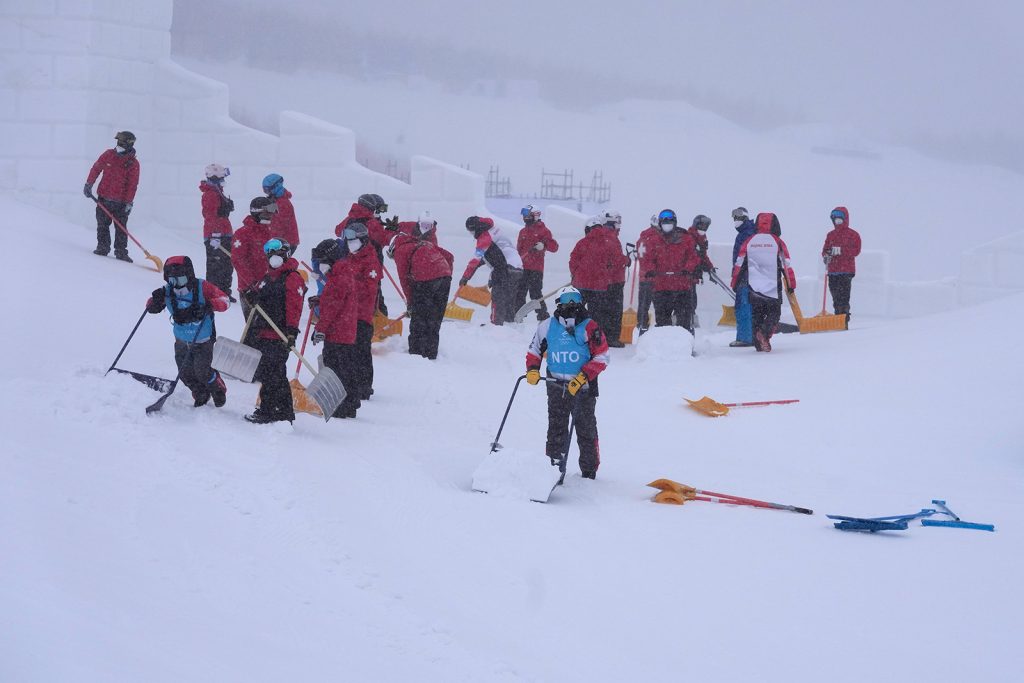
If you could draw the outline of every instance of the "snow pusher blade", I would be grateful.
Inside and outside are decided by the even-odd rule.
[[[473,309],[466,308],[458,305],[455,302],[458,297],[458,293],[457,293],[448,304],[445,309],[444,317],[448,319],[467,321],[471,320],[473,313]]]
[[[541,303],[558,293],[563,288],[569,286],[569,282],[547,293],[546,293],[539,299],[532,299],[527,301],[518,309],[514,315],[514,322],[520,323],[531,313],[540,309]]]
[[[684,397],[690,407],[700,412],[713,417],[724,416],[728,414],[729,408],[724,404],[717,402],[706,396],[698,400],[691,400]]]
[[[211,367],[220,372],[245,382],[251,383],[262,356],[261,352],[254,348],[225,337],[218,337],[214,343]]]
[[[403,320],[409,313],[404,313],[395,319],[391,319],[379,311],[376,311],[374,316],[373,325],[373,335],[371,341],[374,343],[382,341],[390,336],[401,335],[403,330]]]
[[[947,507],[944,500],[937,500],[933,499],[932,503],[940,509],[940,513],[952,517],[952,520],[942,520],[922,519],[922,526],[937,526],[957,528],[962,528],[995,532],[994,525],[990,524],[967,522],[963,521]]]
[[[119,373],[130,375],[129,376],[152,389],[162,393],[168,390],[173,382],[172,380],[114,367],[109,369]]]
[[[805,318],[802,314],[799,303],[794,292],[787,289],[787,297],[789,302],[801,334],[828,331],[841,331],[847,328],[845,315],[820,315],[810,318]]]
[[[735,307],[733,306],[722,304],[722,314],[717,324],[720,326],[726,326],[735,327],[737,323],[735,315]]]
[[[476,287],[468,285],[462,285],[457,291],[457,296],[480,306],[489,306],[491,303],[491,294],[489,290],[486,286],[480,286]]]
[[[836,520],[834,528],[845,531],[858,531],[872,533],[879,531],[894,530],[902,531],[907,529],[910,521],[936,514],[936,509],[922,509],[919,513],[872,518],[863,518],[835,515],[826,515],[828,519]]]
[[[545,504],[562,476],[561,471],[545,456],[532,452],[499,451],[495,450],[487,455],[473,474],[472,483],[472,490],[502,497],[528,500]]]
[[[631,308],[623,311],[619,340],[624,344],[632,344],[633,340],[633,335],[638,322],[638,315],[635,309]]]
[[[320,407],[310,396],[307,389],[296,377],[289,381],[293,402],[293,407],[296,412],[302,412],[318,416],[323,416],[323,412]]]

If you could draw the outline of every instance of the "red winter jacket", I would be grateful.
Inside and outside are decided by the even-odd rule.
[[[230,238],[232,234],[232,227],[228,215],[221,215],[221,207],[225,197],[220,186],[203,180],[199,185],[202,196],[201,204],[204,223],[203,229],[204,239],[209,239],[215,235],[219,235],[225,238]]]
[[[429,241],[429,237],[435,231],[430,231],[427,238],[417,237],[404,233],[399,233],[392,243],[392,251],[399,280],[407,301],[412,300],[412,283],[429,281],[445,277],[451,277],[453,272],[453,254]]]
[[[243,292],[259,281],[267,274],[269,267],[263,248],[264,244],[270,239],[269,225],[261,224],[251,216],[247,216],[244,220],[242,225],[234,234],[231,257],[237,275],[239,292]]]
[[[554,240],[550,231],[543,222],[539,220],[530,225],[526,225],[519,233],[517,243],[517,250],[522,258],[524,270],[544,272],[545,252],[558,252],[559,244]],[[540,250],[535,247],[538,243],[544,244]]]
[[[653,275],[647,275],[650,271],[654,270],[652,263],[653,251],[656,246],[653,240],[658,239],[660,230],[657,227],[651,226],[642,231],[636,243],[641,281],[646,282],[653,281]]]
[[[350,264],[346,259],[333,264],[327,275],[326,284],[320,296],[319,317],[315,330],[324,334],[327,342],[339,344],[354,344],[356,340],[358,313],[358,293],[355,286],[355,275]]]
[[[577,242],[570,255],[569,266],[573,286],[582,289],[602,291],[606,290],[613,284],[624,280],[624,269],[628,267],[629,260],[622,251],[621,245],[613,229],[602,226],[596,226]]]
[[[285,240],[291,247],[298,247],[300,239],[293,205],[291,201],[292,193],[286,190],[282,196],[274,199],[277,205],[277,211],[272,216],[270,226],[270,236]]]
[[[654,291],[681,291],[693,289],[695,277],[701,263],[693,237],[685,229],[677,228],[667,235],[662,235],[650,242],[653,247],[649,272],[653,271]]]
[[[709,257],[708,252],[708,241],[706,233],[698,230],[695,226],[690,226],[687,231],[693,239],[695,244],[700,262],[698,270],[694,277],[695,282],[703,282],[703,273],[714,270],[714,266]]]
[[[337,237],[341,237],[345,227],[352,221],[363,222],[367,227],[369,237],[375,248],[379,252],[388,242],[389,235],[385,230],[382,223],[371,210],[355,202],[351,207],[348,216],[336,226],[335,233]]]
[[[284,278],[285,291],[284,312],[284,326],[280,330],[287,334],[289,328],[294,331],[298,329],[304,305],[306,290],[305,282],[297,271],[299,264],[297,260],[289,257],[279,268],[269,269],[264,278],[260,280],[259,287],[276,282]],[[258,331],[259,338],[274,340],[282,340],[278,333],[268,325]],[[262,318],[258,312],[255,316]]]
[[[398,223],[398,234],[404,234],[419,239],[428,241],[435,245],[438,244],[436,228],[430,231],[425,236],[420,232],[418,221],[403,221]]]
[[[375,251],[368,243],[358,251],[350,254],[344,259],[354,274],[358,308],[357,310],[358,320],[372,324],[377,305],[378,284],[382,277],[382,267]]]
[[[838,206],[832,211],[840,211],[845,215],[845,221],[840,225],[836,226],[827,234],[821,255],[825,257],[831,253],[833,247],[838,247],[841,252],[826,261],[828,274],[856,274],[855,258],[861,253],[861,239],[859,233],[849,226],[849,213],[846,207]]]
[[[109,149],[103,152],[91,168],[87,178],[87,183],[91,185],[95,182],[98,176],[102,173],[102,178],[96,192],[99,198],[129,203],[134,201],[140,174],[140,166],[134,149],[130,150],[123,154],[118,154],[115,149]]]

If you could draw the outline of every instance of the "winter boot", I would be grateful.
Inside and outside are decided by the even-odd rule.
[[[210,392],[214,402],[215,407],[219,408],[224,406],[226,402],[226,386],[222,378],[219,373],[216,373],[214,381],[210,383]]]
[[[729,343],[729,347],[749,347],[754,345],[750,342],[748,342],[737,340]]]
[[[768,350],[770,350],[770,346],[766,349],[767,340],[765,336],[762,331],[759,329],[755,331],[753,344],[757,352],[762,352]]]
[[[105,257],[109,254],[109,250],[103,250],[102,248],[98,247],[92,252],[96,255],[97,255]]]
[[[127,253],[118,253],[114,255],[116,259],[122,261],[129,263],[133,263],[133,261]]]
[[[596,471],[585,471],[583,472],[582,473],[582,477],[588,479],[595,480],[596,478]]]
[[[244,419],[249,422],[255,424],[267,424],[283,420],[283,418],[257,408],[253,413],[246,415]]]
[[[200,407],[204,405],[209,401],[210,397],[210,392],[204,389],[192,391],[192,396],[194,400],[194,407]]]

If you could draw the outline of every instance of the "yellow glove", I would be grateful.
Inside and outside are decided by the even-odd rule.
[[[589,381],[583,372],[581,372],[569,382],[567,387],[570,395],[575,396],[580,389]]]
[[[529,369],[526,374],[526,381],[531,385],[535,385],[539,383],[540,379],[540,375],[539,370],[535,369]]]

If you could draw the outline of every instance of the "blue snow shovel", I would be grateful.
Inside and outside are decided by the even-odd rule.
[[[930,502],[940,508],[940,514],[944,514],[952,517],[952,520],[942,520],[922,519],[922,526],[962,528],[969,529],[982,530],[994,532],[995,530],[994,525],[990,524],[967,522],[963,521],[947,507],[944,500],[934,499]]]
[[[923,509],[919,512],[911,514],[871,518],[862,518],[834,515],[826,515],[829,519],[838,520],[834,525],[836,529],[847,531],[855,531],[873,533],[880,531],[898,531],[907,530],[909,521],[930,516],[939,513],[934,509]]]

